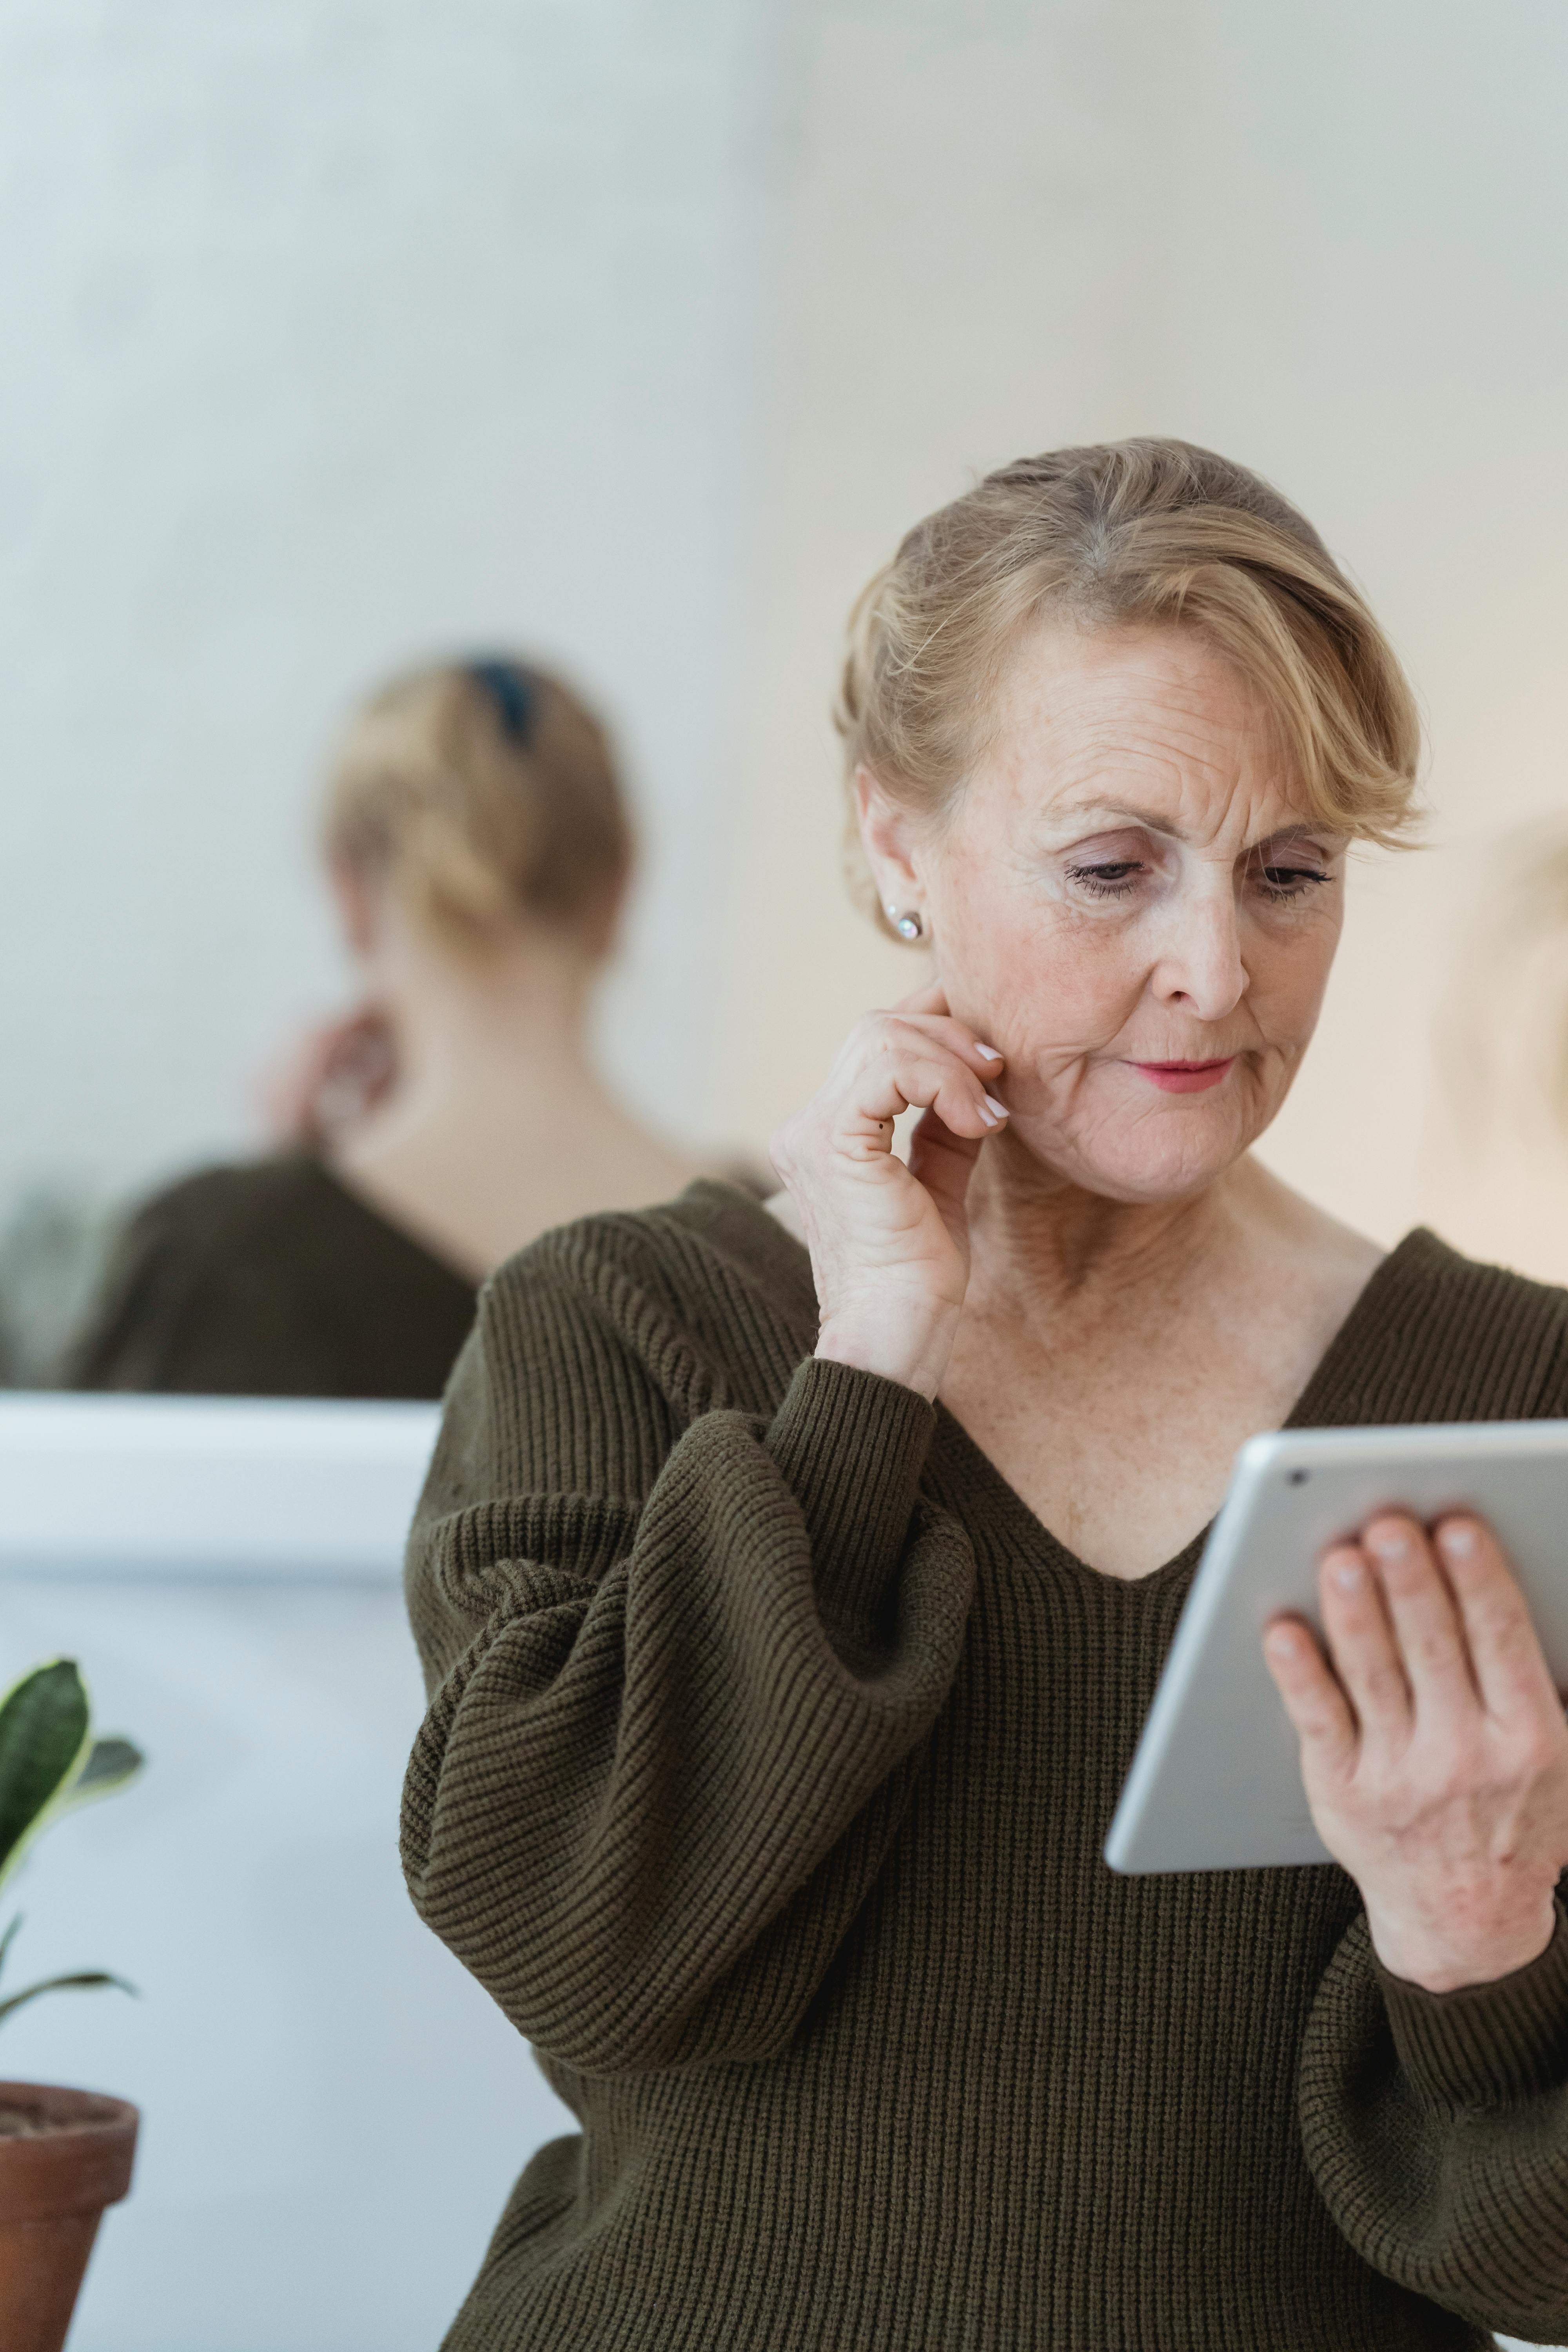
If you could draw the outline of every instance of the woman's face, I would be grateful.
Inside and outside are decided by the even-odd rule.
[[[872,784],[866,793],[866,835],[890,900],[921,907],[951,1010],[1007,1056],[1001,1087],[1017,1139],[1057,1174],[1101,1195],[1135,1202],[1176,1198],[1208,1182],[1250,1147],[1281,1106],[1312,1033],[1341,929],[1346,841],[1313,822],[1293,799],[1291,772],[1270,715],[1238,674],[1195,635],[1175,630],[1089,635],[1055,627],[1025,642],[1005,682],[995,738],[942,824],[921,827],[893,811]]]

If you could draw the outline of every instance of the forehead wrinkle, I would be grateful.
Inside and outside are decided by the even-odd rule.
[[[1226,789],[1217,824],[1200,832],[1181,821],[1181,811],[1161,811],[1127,800],[1115,800],[1089,793],[1048,801],[1035,813],[1038,829],[1055,837],[1078,835],[1088,830],[1131,825],[1184,846],[1200,846],[1224,833],[1236,814],[1237,799],[1247,795],[1248,787],[1238,778]],[[1309,838],[1317,841],[1332,856],[1343,837],[1307,817],[1280,812],[1280,822],[1270,824],[1265,821],[1241,828],[1249,835],[1246,848]]]
[[[1247,812],[1272,803],[1279,822],[1268,832],[1300,820],[1303,812],[1292,806],[1279,779],[1250,760],[1215,760],[1200,763],[1144,753],[1122,762],[1120,775],[1107,775],[1101,761],[1093,761],[1089,775],[1074,775],[1081,762],[1070,761],[1067,773],[1043,777],[1038,814],[1049,823],[1076,823],[1100,813],[1184,842],[1208,837],[1235,822],[1238,802]]]
[[[1022,664],[1006,683],[1001,726],[993,740],[991,765],[1018,815],[1030,807],[1036,825],[1055,832],[1102,813],[1113,823],[1134,823],[1163,837],[1194,845],[1244,832],[1256,843],[1276,837],[1308,817],[1290,788],[1290,762],[1273,715],[1244,679],[1205,654],[1171,661],[1172,646],[1155,641],[1145,646],[1121,647],[1109,663],[1106,646],[1083,647],[1089,659],[1050,663],[1044,673]]]
[[[1165,831],[1179,831],[1170,814],[1157,816],[1134,781],[1141,776],[1149,780],[1156,799],[1169,813],[1179,809],[1197,793],[1209,800],[1217,790],[1228,801],[1244,781],[1250,761],[1219,753],[1212,743],[1188,751],[1166,742],[1133,740],[1124,733],[1096,742],[1079,736],[1055,759],[1048,740],[1038,761],[1020,761],[1015,772],[1021,782],[1033,767],[1044,790],[1044,806],[1052,812],[1081,806],[1142,807],[1144,820]],[[1124,780],[1133,791],[1118,793],[1115,785]]]
[[[1216,725],[1205,712],[1174,714],[1167,709],[1153,712],[1105,711],[1087,725],[1058,713],[1046,718],[1034,747],[1015,740],[1008,764],[1020,778],[1032,769],[1045,781],[1054,803],[1077,789],[1105,800],[1108,770],[1150,773],[1159,777],[1163,792],[1185,800],[1195,789],[1210,794],[1217,786],[1226,795],[1266,781],[1276,765],[1278,748],[1268,730]]]

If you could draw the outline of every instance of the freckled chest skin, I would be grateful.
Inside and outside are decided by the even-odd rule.
[[[1380,1255],[1274,1180],[1247,1154],[1282,1103],[1315,1026],[1341,928],[1343,843],[1309,828],[1277,730],[1249,688],[1198,640],[1174,634],[1096,638],[1052,632],[1026,646],[1004,688],[995,734],[948,824],[929,837],[921,867],[942,982],[952,1011],[1004,1052],[1010,1132],[984,1150],[971,1190],[971,1285],[942,1397],[1056,1536],[1105,1573],[1138,1577],[1173,1557],[1217,1507],[1237,1445],[1285,1417]],[[1199,1095],[1162,1093],[1138,1063],[1234,1057],[1220,1084]],[[1135,1241],[1096,1251],[1095,1223],[1116,1223],[1116,1202],[1142,1204]],[[1309,870],[1321,879],[1278,897],[1266,876]]]
[[[941,1397],[1051,1534],[1083,1561],[1105,1574],[1134,1580],[1163,1565],[1205,1526],[1220,1504],[1237,1449],[1250,1434],[1282,1424],[1378,1260],[1379,1251],[1358,1236],[1335,1227],[1327,1244],[1281,1229],[1276,1258],[1294,1257],[1303,1279],[1281,1292],[1271,1288],[1268,1258],[1259,1252],[1214,1283],[1151,1280],[1117,1297],[1094,1286],[1081,1301],[1063,1301],[1048,1321],[1022,1312],[1003,1295],[986,1290],[966,1307]]]

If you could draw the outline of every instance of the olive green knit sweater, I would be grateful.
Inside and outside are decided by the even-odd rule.
[[[1499,1984],[1435,1997],[1380,1973],[1350,1880],[1333,1866],[1118,1880],[1100,1848],[1192,1573],[1198,1545],[1139,1583],[1100,1577],[1062,1549],[948,1415],[879,1377],[810,1360],[816,1316],[806,1255],[755,1204],[706,1183],[660,1212],[595,1219],[545,1237],[493,1279],[458,1372],[409,1556],[408,1597],[432,1699],[406,1780],[405,1865],[421,1914],[492,1993],[584,2125],[528,2165],[448,2343],[451,2352],[1377,2352],[1486,2344],[1489,2329],[1568,2338],[1568,1926],[1536,1964]],[[1309,1387],[1297,1423],[1341,1423],[1568,1413],[1568,1297],[1461,1259],[1419,1232],[1383,1263]]]

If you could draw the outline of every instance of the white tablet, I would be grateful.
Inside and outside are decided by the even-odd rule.
[[[230,1577],[289,1575],[386,1581],[399,1577],[406,1533],[434,1448],[440,1407],[420,1403],[147,1395],[0,1392],[0,1575],[34,1574]]]
[[[1271,1616],[1289,1609],[1317,1623],[1316,1575],[1321,1553],[1385,1507],[1403,1507],[1427,1524],[1458,1507],[1475,1512],[1491,1523],[1521,1582],[1555,1680],[1568,1689],[1568,1420],[1274,1433],[1252,1439],[1238,1453],[1230,1487],[1209,1537],[1103,1851],[1110,1867],[1130,1874],[1303,1864],[1329,1860],[1310,1819],[1300,1776],[1298,1742],[1263,1659],[1260,1635]]]

